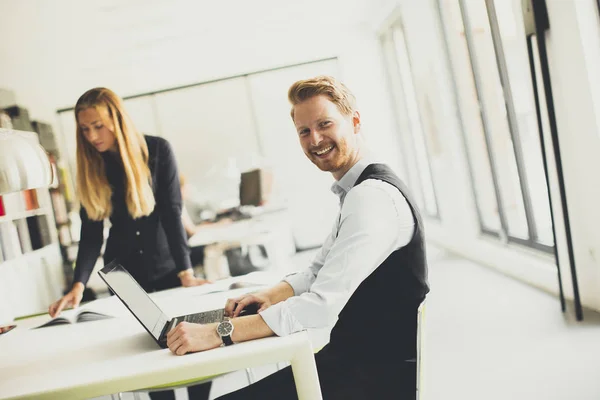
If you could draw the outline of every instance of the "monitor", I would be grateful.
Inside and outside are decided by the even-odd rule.
[[[240,181],[240,206],[261,206],[267,201],[271,191],[272,181],[271,172],[263,168],[246,171],[242,173]]]

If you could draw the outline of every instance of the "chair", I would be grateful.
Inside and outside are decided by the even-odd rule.
[[[418,309],[417,320],[417,345],[416,368],[416,399],[421,400],[423,397],[424,388],[423,383],[423,372],[422,368],[424,355],[424,337],[425,321],[426,303],[425,299],[420,305]]]

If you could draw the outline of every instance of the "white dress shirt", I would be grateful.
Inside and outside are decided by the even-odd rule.
[[[412,213],[406,199],[394,186],[379,180],[369,179],[354,187],[357,180],[364,170],[371,162],[363,159],[356,164],[338,181],[333,184],[331,190],[340,198],[340,212],[332,231],[325,241],[311,265],[304,271],[287,276],[283,279],[292,286],[295,295],[280,303],[273,305],[260,313],[267,325],[279,336],[285,336],[295,332],[311,328],[326,328],[333,325],[339,314],[361,282],[365,279],[394,251],[408,244],[414,233],[414,222]]]

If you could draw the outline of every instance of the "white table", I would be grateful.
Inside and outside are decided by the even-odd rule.
[[[290,361],[296,383],[299,399],[310,400],[322,399],[311,343],[307,334],[302,332],[285,337],[271,337],[184,356],[175,356],[167,348],[162,350],[115,296],[86,304],[84,308],[111,314],[116,318],[79,324],[50,327],[36,330],[28,329],[49,320],[48,315],[17,322],[19,327],[0,337],[0,399],[82,399],[183,381],[281,361]],[[218,283],[212,288],[207,285],[195,288],[177,289],[154,294],[153,298],[169,316],[222,307],[226,298],[241,293],[244,289],[222,293],[204,294],[213,288],[226,287],[228,281]]]
[[[215,280],[230,276],[227,260],[224,255],[226,250],[243,246],[258,244],[265,246],[271,266],[280,266],[284,264],[291,254],[296,252],[291,226],[286,209],[276,208],[272,210],[264,211],[249,219],[239,220],[230,224],[220,225],[210,225],[204,226],[187,241],[190,246],[205,246],[204,271],[207,279]]]
[[[275,232],[279,235],[287,235],[293,242],[288,210],[282,206],[271,206],[269,207],[257,207],[250,214],[252,218],[237,220],[230,224],[222,225],[205,225],[188,240],[190,246],[199,246],[222,242],[228,242],[245,240],[255,235]]]

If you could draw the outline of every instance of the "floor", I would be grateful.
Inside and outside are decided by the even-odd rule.
[[[437,249],[432,249],[430,256],[432,293],[428,298],[425,357],[425,400],[445,399],[528,400],[600,400],[600,315],[590,311],[585,311],[584,322],[576,323],[571,313],[563,314],[557,298],[496,272]]]
[[[437,248],[430,247],[429,253],[431,292],[428,298],[426,316],[423,373],[424,381],[423,400],[600,400],[600,315],[589,311],[585,312],[585,322],[577,323],[568,315],[561,313],[559,301],[554,297],[491,270],[455,256]],[[246,374],[242,371],[214,380],[211,398],[247,384]],[[296,254],[289,268],[297,268],[308,263],[314,252]],[[257,379],[276,370],[274,366],[266,366],[253,372]],[[188,399],[184,388],[176,391],[178,400]],[[123,399],[132,399],[131,394],[124,394]]]

